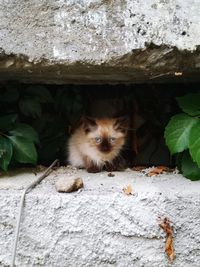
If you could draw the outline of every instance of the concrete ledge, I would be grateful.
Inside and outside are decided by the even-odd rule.
[[[200,232],[199,228],[200,222],[200,182],[192,182],[177,174],[168,174],[150,178],[141,173],[130,171],[115,173],[115,177],[108,177],[107,173],[89,174],[84,171],[79,171],[69,168],[61,168],[55,171],[31,192],[27,196],[21,228],[16,261],[17,265],[21,267],[34,266],[61,266],[71,266],[75,267],[86,266],[115,266],[126,267],[133,266],[158,267],[170,266],[164,252],[165,238],[163,231],[159,228],[157,220],[158,216],[166,216],[172,221],[175,229],[175,249],[177,257],[173,265],[177,267],[198,267],[200,260]],[[21,192],[21,190],[16,188],[17,181],[22,176],[18,174],[15,178],[0,178],[0,267],[9,266],[13,236],[13,231],[15,226]],[[74,175],[83,178],[85,186],[82,191],[68,194],[56,193],[54,183],[62,175]],[[122,188],[128,184],[132,185],[134,196],[129,196],[122,194]],[[27,173],[28,179],[35,179],[36,175]],[[7,184],[5,182],[13,179],[13,183]]]
[[[184,1],[176,0],[172,1],[166,0],[129,0],[125,1],[117,0],[83,0],[79,1],[49,0],[44,2],[36,0],[0,0],[0,66],[1,80],[8,79],[13,79],[28,82],[63,83],[95,83],[133,82],[162,81],[183,80],[188,79],[199,80],[200,56],[199,50],[200,40],[199,29],[200,25],[199,10],[200,6],[199,1],[190,0]],[[175,77],[174,72],[184,72],[184,76]]]

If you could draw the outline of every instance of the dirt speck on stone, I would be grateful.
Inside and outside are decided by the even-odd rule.
[[[83,188],[83,182],[82,178],[79,178],[69,177],[64,176],[60,178],[56,181],[55,186],[56,186],[56,190],[59,192],[64,192],[68,193],[76,191],[82,188]]]

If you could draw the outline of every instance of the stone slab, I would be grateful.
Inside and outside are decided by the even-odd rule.
[[[198,0],[189,0],[185,1],[177,0],[129,0],[125,1],[117,0],[77,0],[48,0],[44,1],[36,0],[0,0],[0,80],[13,79],[28,82],[63,83],[101,83],[130,82],[181,81],[186,79],[193,80],[199,80],[200,56],[199,52],[200,36],[199,32],[200,22],[199,12],[200,4]],[[176,73],[184,73],[177,77]]]
[[[158,267],[171,266],[164,253],[165,241],[165,235],[158,225],[158,217],[169,217],[174,227],[174,244],[177,257],[172,265],[176,267],[198,267],[200,259],[200,232],[199,228],[200,220],[200,181],[192,182],[184,178],[180,174],[168,173],[153,177],[148,177],[143,173],[130,170],[123,172],[115,172],[113,177],[109,177],[107,172],[96,174],[89,174],[83,170],[78,170],[69,167],[57,169],[32,191],[27,195],[24,209],[16,260],[17,266],[23,267],[30,266],[71,266],[75,267],[86,266],[116,266],[125,267],[131,266]],[[18,210],[20,197],[22,190],[11,185],[9,189],[0,189],[0,267],[9,266],[10,261],[14,227],[16,223],[16,217]],[[55,181],[62,176],[82,177],[84,184],[84,189],[71,193],[57,193],[55,187]],[[128,196],[123,193],[122,189],[131,183],[133,195]]]

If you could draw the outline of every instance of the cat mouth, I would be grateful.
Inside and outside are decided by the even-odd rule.
[[[99,148],[99,151],[105,154],[109,154],[111,151],[111,149],[109,148]]]

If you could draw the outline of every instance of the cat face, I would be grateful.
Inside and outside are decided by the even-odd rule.
[[[127,133],[128,123],[128,119],[125,117],[119,117],[121,118],[117,118],[109,119],[111,118],[101,119],[96,119],[86,118],[84,124],[84,129],[90,146],[98,150],[100,153],[107,154],[119,151],[121,149],[125,142]]]

